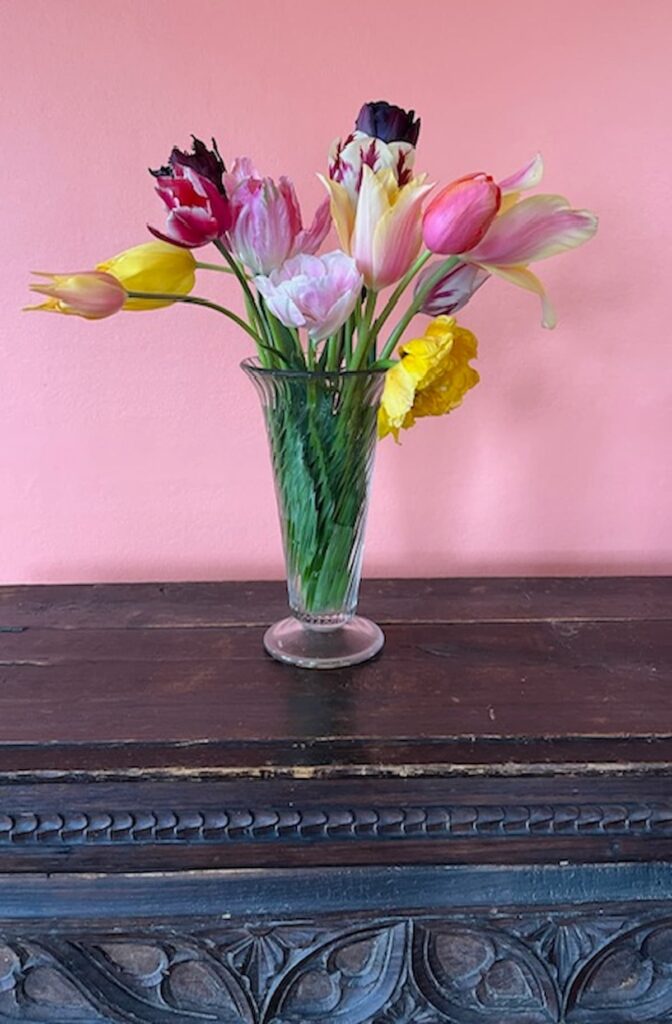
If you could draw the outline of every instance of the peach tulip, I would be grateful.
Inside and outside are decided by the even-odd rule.
[[[52,279],[50,284],[32,284],[30,290],[47,297],[47,301],[37,306],[25,307],[30,310],[39,310],[79,316],[91,320],[100,319],[113,315],[121,310],[127,298],[126,291],[116,278],[107,273],[95,271],[86,271],[67,274],[58,274],[35,272],[40,276]]]

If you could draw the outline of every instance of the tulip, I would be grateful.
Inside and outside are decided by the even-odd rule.
[[[332,214],[342,248],[353,256],[368,288],[378,290],[396,282],[408,271],[418,254],[422,242],[421,223],[421,204],[432,186],[424,184],[425,176],[418,177],[399,187],[390,169],[375,172],[365,165],[362,169],[362,183],[354,208],[344,185],[329,179],[321,179],[330,192]]]
[[[423,301],[420,312],[431,317],[454,314],[464,308],[474,294],[490,276],[489,272],[475,265],[461,263],[448,271],[432,288]],[[415,289],[416,296],[430,276],[434,274],[440,265],[439,261],[429,265],[418,277]]]
[[[425,244],[430,251],[444,255],[452,255],[467,252],[481,241],[496,215],[501,201],[500,188],[489,175],[478,173],[460,178],[444,188],[430,203],[425,212],[423,220],[423,236]]]
[[[527,265],[577,247],[595,236],[598,224],[597,217],[589,211],[571,208],[567,200],[560,196],[541,194],[524,199],[509,206],[497,217],[481,242],[467,254],[469,262],[518,286],[538,294],[542,303],[542,325],[551,329],[556,323],[556,316],[541,282]]]
[[[202,141],[192,135],[192,154],[174,147],[169,158],[169,167],[174,169],[178,166],[189,168],[201,177],[208,180],[217,187],[218,191],[224,193],[223,182],[223,176],[226,169],[214,138],[212,140],[212,150],[208,149]],[[157,174],[167,169],[163,168]]]
[[[316,343],[337,331],[349,317],[361,292],[362,278],[353,259],[337,250],[321,256],[301,254],[286,261],[281,268],[273,271],[267,276],[255,276],[255,284],[271,312],[287,327],[306,327],[311,338]]]
[[[194,138],[193,154],[188,154],[174,147],[167,165],[151,172],[157,181],[156,191],[169,210],[165,230],[161,232],[150,226],[149,230],[159,239],[188,248],[196,248],[225,237],[232,221],[232,213],[223,183],[224,166],[214,141],[212,152],[199,140]]]
[[[124,251],[109,259],[98,264],[96,269],[111,274],[130,292],[151,292],[184,296],[190,293],[195,283],[196,261],[191,251],[162,241],[155,241],[142,244]],[[124,306],[124,310],[149,310],[171,305],[171,300],[159,299],[155,300],[128,298]]]
[[[541,154],[537,153],[527,164],[513,174],[498,182],[502,195],[518,194],[521,191],[528,190],[539,185],[542,179],[544,167]]]
[[[356,122],[356,128],[344,141],[336,140],[332,145],[329,156],[328,177],[344,187],[354,208],[363,179],[363,167],[367,166],[376,173],[388,169],[393,172],[397,185],[401,187],[411,181],[417,141],[420,129],[420,120],[414,120],[414,111],[407,112],[401,108],[388,104],[382,101],[363,104]]]
[[[278,268],[289,258],[301,254],[314,254],[329,231],[331,220],[328,200],[321,204],[309,229],[303,229],[300,206],[292,183],[285,177],[280,178],[278,184],[268,177],[249,176],[242,179],[231,196],[233,224],[229,233],[230,247],[240,261],[255,274],[266,275]]]
[[[405,142],[413,146],[417,145],[421,124],[420,119],[415,120],[415,110],[408,111],[384,101],[371,101],[363,105],[356,120],[356,130],[386,143],[395,142]]]
[[[498,218],[482,242],[468,254],[471,261],[500,267],[521,265],[544,259],[576,247],[589,239],[596,232],[597,218],[589,211],[572,209],[565,198],[555,195],[536,195],[520,201]]]
[[[26,309],[47,311],[79,316],[93,320],[105,318],[119,312],[124,305],[126,298],[126,291],[114,276],[94,270],[69,274],[57,274],[37,272],[39,276],[51,278],[52,284],[34,284],[29,287],[31,291],[47,296],[47,302]]]

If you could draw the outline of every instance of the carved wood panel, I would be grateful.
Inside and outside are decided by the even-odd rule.
[[[328,920],[230,922],[217,928],[121,930],[98,934],[46,929],[34,932],[5,931],[0,941],[0,1020],[41,1024],[100,1024],[104,1022],[250,1024],[491,1024],[661,1024],[672,1019],[672,910],[644,917],[641,911],[620,914],[559,912],[496,917],[485,915],[422,916],[347,922]]]

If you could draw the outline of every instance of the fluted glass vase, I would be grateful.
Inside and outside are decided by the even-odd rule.
[[[334,668],[359,663],[372,657],[383,647],[384,635],[375,623],[356,615],[369,491],[376,443],[377,412],[384,380],[384,371],[353,371],[331,372],[267,369],[249,358],[240,364],[255,385],[262,404],[270,447],[285,556],[290,616],[271,626],[264,636],[265,649],[276,659],[310,668]]]

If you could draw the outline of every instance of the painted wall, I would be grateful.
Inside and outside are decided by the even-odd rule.
[[[479,1],[427,0],[415,6],[394,0],[257,0],[252,4],[223,0],[5,0],[0,6],[1,227],[0,578],[3,582],[269,577],[283,572],[271,480],[257,399],[236,364],[249,351],[245,340],[212,313],[184,308],[120,316],[94,325],[74,318],[22,313],[29,269],[78,270],[147,238],[144,224],[162,219],[146,168],[164,162],[172,144],[215,133],[225,154],[250,153],[267,173],[293,176],[309,215],[322,195],[315,177],[333,137],[348,130],[362,100],[381,98],[416,108],[424,118],[418,166],[443,182],[478,168],[505,176],[540,148],[547,162],[546,187],[600,213],[601,233],[589,246],[540,267],[561,316],[556,332],[541,331],[536,298],[495,281],[488,284],[461,318],[480,336],[482,383],[450,418],[419,424],[396,449],[390,438],[380,449],[366,566],[370,575],[672,572],[671,389],[670,293],[672,289],[670,88],[672,4],[665,0]],[[225,278],[204,281],[200,291],[233,295]]]

